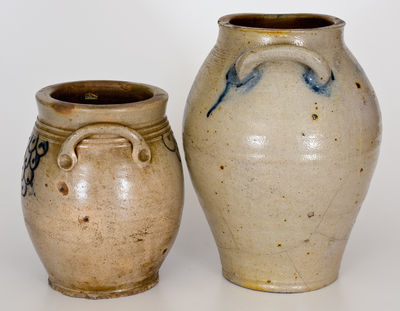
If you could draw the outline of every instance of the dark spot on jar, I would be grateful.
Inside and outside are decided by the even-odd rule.
[[[279,243],[278,242],[277,247],[281,247],[282,245],[283,244]]]
[[[311,242],[309,241],[311,240],[307,239],[303,241],[306,243]]]
[[[305,136],[305,133],[302,133],[302,136]]]
[[[68,187],[65,182],[60,182],[57,184],[57,188],[60,193],[65,196],[66,195],[67,195],[69,191],[68,188]]]
[[[45,187],[48,187],[48,185],[49,184],[45,183]]]
[[[307,214],[307,215],[309,218],[314,217],[314,212],[312,211]]]
[[[316,114],[312,114],[312,118],[313,120],[317,120],[318,119],[318,115]]]
[[[83,216],[85,217],[78,218],[78,220],[80,224],[87,223],[89,222],[89,216]]]
[[[166,247],[162,252],[162,254],[165,254],[166,253],[168,249]]]
[[[271,280],[267,280],[267,283],[270,284],[271,282]]]
[[[335,137],[334,141],[338,141],[337,137],[336,139]]]
[[[310,252],[307,252],[306,255],[310,255]]]
[[[220,168],[222,171],[224,169],[224,165],[221,165]]]
[[[360,172],[363,172],[363,168],[360,168]]]
[[[359,82],[355,82],[356,87],[359,89],[361,88],[361,86]]]
[[[318,110],[318,107],[315,107],[315,110]]]

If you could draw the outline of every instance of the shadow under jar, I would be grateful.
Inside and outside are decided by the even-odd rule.
[[[61,84],[45,87],[36,94],[39,112],[25,155],[21,191],[23,212],[27,228],[37,252],[49,275],[49,283],[51,287],[69,296],[91,298],[110,298],[138,293],[153,287],[158,281],[158,271],[175,239],[180,222],[183,202],[183,177],[180,157],[176,142],[165,114],[168,96],[166,92],[154,86],[118,81],[81,81]]]
[[[222,17],[219,21],[220,30],[217,42],[198,73],[188,97],[185,115],[183,136],[186,160],[193,183],[217,244],[222,264],[223,274],[231,282],[253,289],[276,292],[298,292],[314,290],[330,284],[337,278],[343,252],[359,210],[364,199],[377,161],[381,136],[381,119],[377,98],[365,74],[345,45],[343,39],[344,21],[331,16],[312,14],[236,14]]]

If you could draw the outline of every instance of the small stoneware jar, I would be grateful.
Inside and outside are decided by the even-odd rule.
[[[51,287],[67,295],[88,298],[109,298],[134,294],[152,288],[158,281],[158,271],[174,241],[180,223],[183,201],[183,176],[178,148],[165,114],[168,96],[166,92],[154,86],[118,81],[81,81],[61,84],[45,87],[36,94],[39,112],[24,159],[21,191],[23,212],[26,225],[34,245],[49,275],[49,283]]]

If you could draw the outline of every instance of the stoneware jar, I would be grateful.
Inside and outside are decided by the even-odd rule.
[[[377,100],[366,75],[344,44],[343,37],[344,21],[331,16],[310,14],[265,15],[261,14],[237,14],[223,17],[219,20],[220,32],[217,42],[198,73],[188,98],[184,122],[184,145],[187,162],[194,185],[218,247],[224,276],[234,283],[253,289],[277,292],[298,292],[314,290],[330,284],[337,278],[342,255],[352,227],[365,196],[376,164],[381,137],[381,118]]]
[[[183,182],[181,162],[176,142],[165,115],[168,94],[159,88],[148,85],[115,81],[81,81],[61,84],[45,87],[36,94],[39,112],[25,156],[21,189],[23,212],[26,225],[36,250],[48,273],[50,286],[66,295],[89,298],[109,298],[134,294],[152,288],[158,281],[158,271],[173,243],[180,223],[183,200]]]

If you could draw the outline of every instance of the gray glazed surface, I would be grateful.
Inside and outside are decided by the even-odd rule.
[[[332,283],[337,277],[343,252],[351,230],[365,196],[377,161],[381,136],[381,118],[377,100],[371,85],[360,66],[344,44],[343,38],[344,22],[332,16],[306,14],[274,15],[250,14],[237,14],[223,17],[219,20],[220,31],[217,42],[199,71],[188,97],[184,120],[184,144],[186,159],[193,183],[217,244],[225,277],[236,284],[258,290],[278,292],[298,292],[314,290]]]

